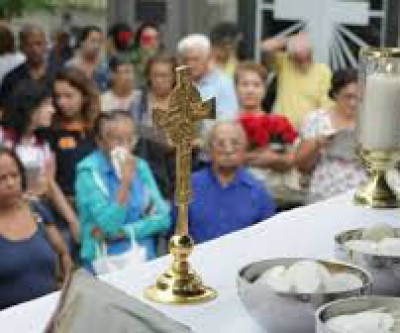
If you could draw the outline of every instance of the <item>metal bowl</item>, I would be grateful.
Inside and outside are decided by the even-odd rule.
[[[261,261],[249,264],[240,270],[237,278],[238,290],[239,296],[247,311],[262,327],[267,329],[268,333],[309,333],[314,331],[315,323],[315,311],[322,305],[332,301],[338,299],[367,294],[369,293],[371,285],[371,278],[369,274],[361,268],[349,264],[333,261],[315,260],[326,267],[330,272],[334,273],[345,272],[357,275],[363,282],[363,286],[357,289],[333,293],[319,293],[311,294],[289,293],[281,293],[277,292],[265,284],[255,283],[260,276],[267,270],[275,266],[280,265],[287,267],[301,260],[309,260],[301,258],[282,258]]]
[[[400,296],[400,256],[391,256],[367,253],[352,250],[347,248],[344,244],[348,241],[361,239],[362,235],[364,229],[355,229],[343,232],[335,236],[335,247],[336,257],[339,259],[362,267],[370,273],[373,280],[371,293],[375,295]],[[400,228],[394,228],[395,236],[400,238]]]
[[[400,298],[381,296],[365,296],[363,297],[354,297],[329,303],[319,308],[316,313],[316,333],[333,333],[332,330],[328,329],[326,323],[330,319],[342,315],[347,315],[377,308],[383,307],[391,312],[400,311]]]

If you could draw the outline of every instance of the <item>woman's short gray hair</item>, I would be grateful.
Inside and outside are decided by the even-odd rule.
[[[188,50],[193,49],[198,49],[202,50],[207,57],[211,52],[211,43],[209,39],[206,35],[200,34],[190,34],[179,41],[177,48],[179,54],[181,55],[185,54]]]

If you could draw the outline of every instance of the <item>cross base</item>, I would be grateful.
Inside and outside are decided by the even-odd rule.
[[[213,300],[217,297],[217,292],[210,288],[203,285],[201,279],[194,270],[189,267],[188,257],[192,251],[194,246],[192,239],[186,235],[174,235],[170,241],[170,252],[174,255],[174,260],[171,267],[163,274],[158,278],[156,284],[145,289],[145,297],[151,300],[159,303],[174,304],[178,305],[202,303]]]

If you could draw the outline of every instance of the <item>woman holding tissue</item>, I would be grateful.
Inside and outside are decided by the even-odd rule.
[[[313,202],[328,198],[356,187],[365,179],[365,173],[355,153],[356,143],[354,130],[357,110],[359,105],[360,93],[357,81],[357,71],[352,69],[339,70],[333,75],[329,95],[336,103],[331,109],[318,109],[307,116],[300,132],[302,140],[296,153],[295,162],[299,170],[310,176],[308,201]]]
[[[93,269],[98,273],[108,272],[134,262],[155,258],[155,235],[168,229],[170,225],[169,208],[161,196],[147,163],[143,160],[131,154],[137,140],[134,123],[128,114],[123,111],[112,111],[114,112],[101,114],[95,123],[95,135],[98,149],[80,162],[77,169],[76,190],[77,207],[80,216],[82,235],[81,258],[86,266]]]

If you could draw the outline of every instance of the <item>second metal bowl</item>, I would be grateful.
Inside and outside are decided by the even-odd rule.
[[[327,326],[327,321],[332,318],[343,315],[348,315],[378,308],[384,308],[388,311],[395,312],[400,310],[400,298],[380,296],[365,296],[361,297],[357,297],[340,300],[329,303],[317,310],[316,315],[316,333],[334,333]]]
[[[345,242],[352,240],[358,240],[362,238],[363,229],[355,229],[343,232],[335,236],[335,250],[337,258],[362,267],[372,275],[373,282],[372,287],[372,294],[379,295],[396,296],[400,296],[400,256],[391,256],[368,253],[364,253],[350,249],[345,246]],[[393,230],[395,231],[395,237],[400,237],[400,229],[398,228]]]
[[[357,275],[363,282],[363,286],[357,289],[331,293],[315,293],[311,294],[289,293],[280,293],[275,291],[266,284],[257,283],[257,279],[265,272],[274,266],[281,265],[288,267],[301,260],[313,260],[315,259],[289,258],[282,258],[280,259],[272,259],[251,263],[240,270],[237,278],[238,290],[239,296],[247,311],[262,327],[267,329],[268,333],[309,333],[314,331],[315,311],[322,305],[331,301],[338,299],[367,294],[369,293],[371,285],[371,278],[369,274],[362,269],[352,265],[334,261],[314,260],[323,265],[332,273],[346,272]]]

